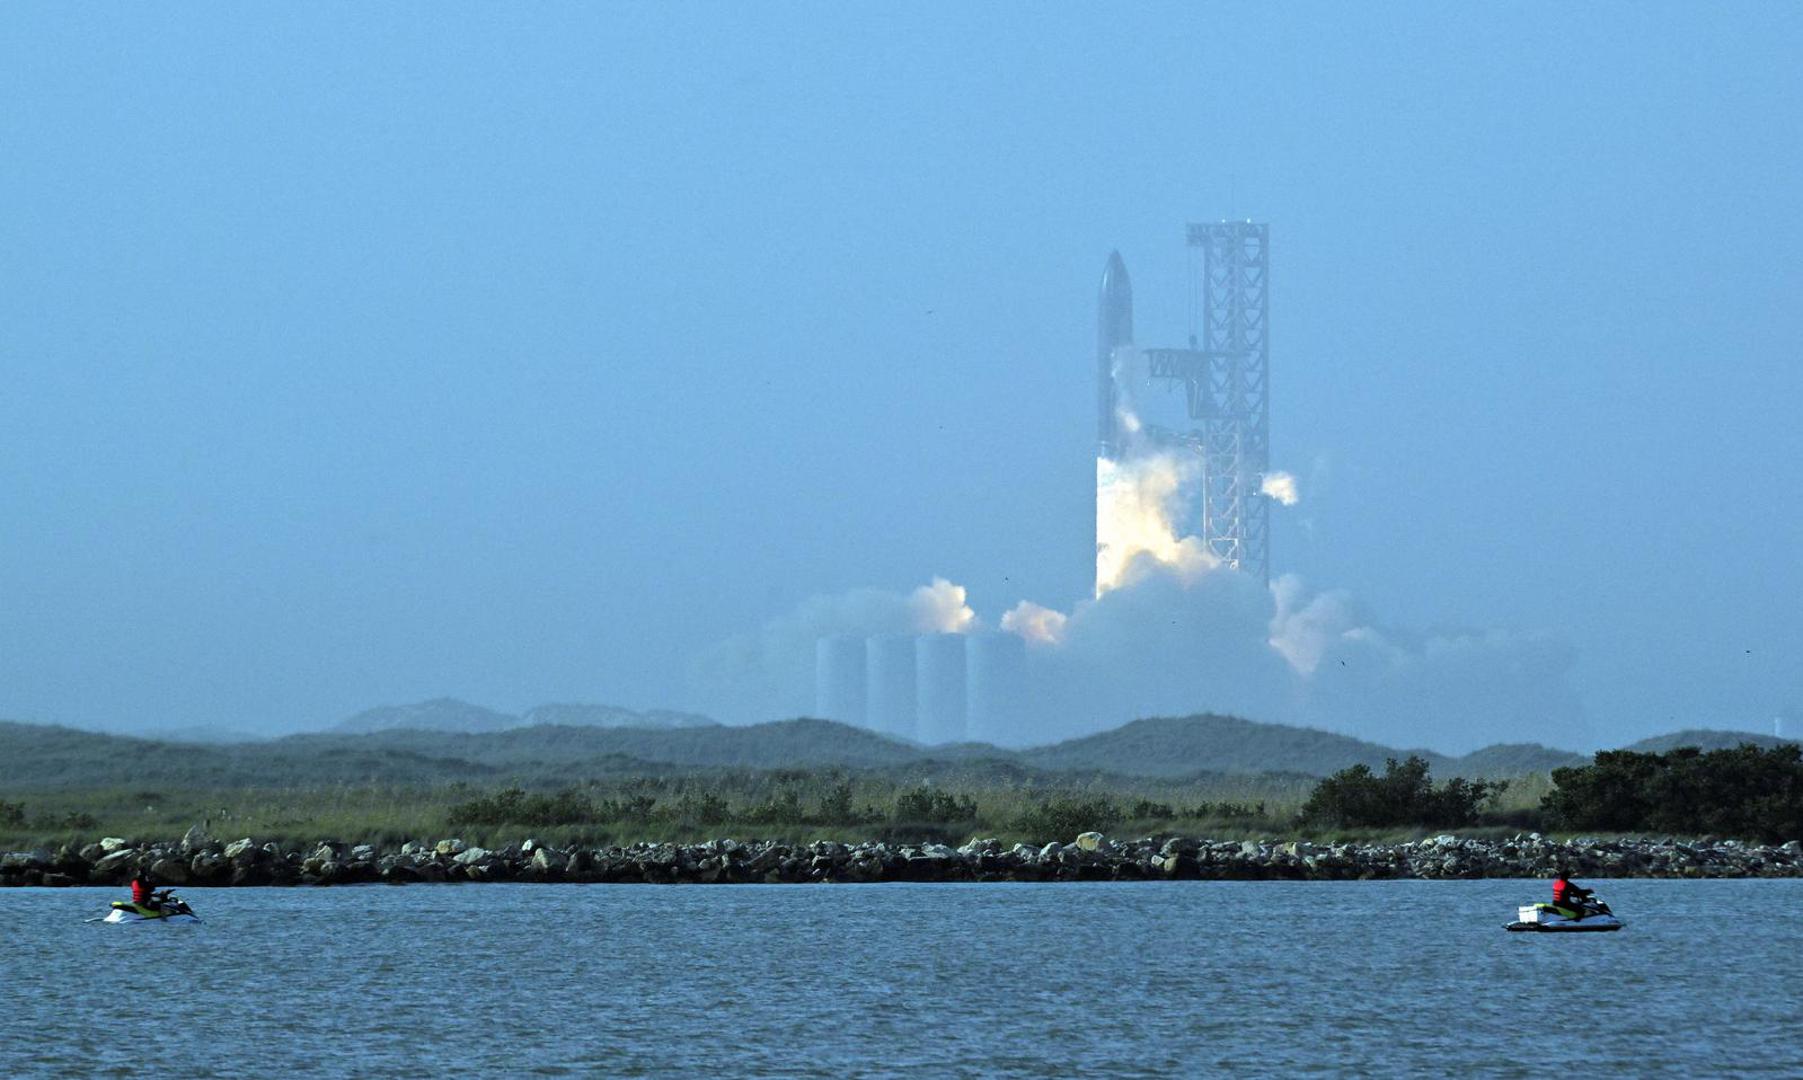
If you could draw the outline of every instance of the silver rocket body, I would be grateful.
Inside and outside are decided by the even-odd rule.
[[[1119,455],[1121,439],[1117,409],[1117,388],[1112,367],[1115,349],[1133,343],[1132,292],[1130,278],[1121,256],[1117,251],[1111,253],[1103,274],[1099,293],[1097,363],[1099,421],[1098,450],[1100,456],[1113,459]]]

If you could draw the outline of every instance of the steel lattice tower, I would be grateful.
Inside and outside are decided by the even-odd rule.
[[[1201,253],[1200,320],[1189,349],[1145,349],[1151,376],[1183,381],[1189,415],[1200,427],[1184,441],[1200,450],[1203,466],[1202,537],[1209,552],[1231,567],[1269,581],[1269,498],[1260,491],[1269,461],[1268,336],[1268,224],[1246,221],[1188,226],[1188,245]]]

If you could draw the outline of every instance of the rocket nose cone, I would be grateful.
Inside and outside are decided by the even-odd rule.
[[[1118,251],[1111,252],[1105,268],[1102,280],[1102,290],[1104,294],[1130,291],[1131,285],[1124,262]]]

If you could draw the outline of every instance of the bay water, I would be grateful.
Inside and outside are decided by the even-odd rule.
[[[10,889],[0,962],[0,1075],[76,1076],[128,1072],[169,1077],[409,1075],[450,1070],[489,1075],[722,1076],[987,1076],[1404,1075],[1803,1076],[1803,881],[1588,881],[1628,924],[1619,934],[1505,934],[1517,905],[1546,898],[1546,881],[1473,881],[791,886],[594,886],[502,885],[190,890],[200,925],[89,924],[119,892],[99,889]]]

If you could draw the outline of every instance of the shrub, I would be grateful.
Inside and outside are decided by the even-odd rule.
[[[749,807],[740,816],[741,820],[751,824],[774,825],[793,825],[806,823],[807,817],[798,792],[791,787],[772,796],[763,803]]]
[[[1267,812],[1265,803],[1261,801],[1253,805],[1231,802],[1210,803],[1206,802],[1199,804],[1193,816],[1200,818],[1216,818],[1224,820],[1246,820],[1264,818]]]
[[[1342,828],[1386,828],[1404,826],[1463,827],[1477,823],[1480,808],[1505,790],[1507,781],[1471,781],[1456,777],[1436,789],[1431,780],[1427,761],[1412,755],[1403,763],[1389,758],[1381,778],[1363,763],[1343,770],[1319,782],[1299,812],[1298,824]]]
[[[23,826],[26,819],[25,809],[23,805],[4,801],[0,801],[0,826],[13,827]]]
[[[1691,746],[1662,754],[1627,751],[1599,751],[1591,765],[1554,769],[1552,777],[1555,787],[1541,803],[1551,826],[1571,830],[1626,831],[1729,835],[1776,843],[1803,838],[1803,748],[1791,743],[1764,750],[1749,743],[1738,747],[1704,752]]]
[[[824,824],[855,824],[858,819],[853,805],[851,784],[842,782],[832,786],[820,799],[819,821]]]
[[[698,797],[686,794],[674,805],[675,816],[679,821],[708,826],[723,824],[730,819],[730,806],[724,798],[710,792],[702,794]]]
[[[898,796],[892,819],[895,823],[915,824],[944,824],[973,821],[977,818],[977,809],[974,799],[968,796],[955,796],[947,792],[923,786],[904,792]]]
[[[585,796],[573,790],[567,790],[551,795],[527,793],[519,787],[512,787],[488,796],[480,797],[452,806],[447,814],[451,825],[518,825],[541,826],[584,824],[604,819],[597,807]]]
[[[1141,798],[1135,802],[1126,815],[1129,819],[1135,820],[1152,819],[1169,819],[1177,816],[1177,810],[1172,805]]]
[[[1083,799],[1057,798],[1044,802],[1022,814],[1017,820],[1015,828],[1040,842],[1068,841],[1083,832],[1104,830],[1122,820],[1120,809],[1108,798]]]
[[[603,800],[595,809],[593,819],[608,822],[619,822],[642,824],[652,821],[655,817],[657,800],[654,796],[639,794],[623,800]]]

